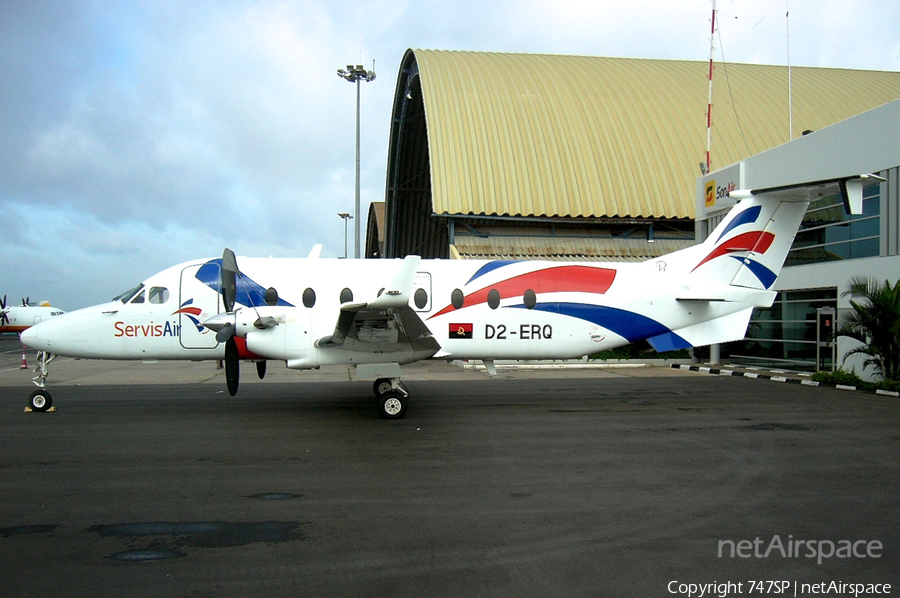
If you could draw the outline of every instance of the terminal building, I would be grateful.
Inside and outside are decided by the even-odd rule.
[[[849,308],[851,297],[843,295],[851,277],[861,276],[894,282],[900,278],[900,141],[900,99],[741,161],[698,180],[696,212],[697,237],[704,240],[727,209],[729,203],[707,199],[707,191],[726,188],[757,189],[775,187],[800,181],[813,181],[854,174],[875,173],[885,180],[865,186],[863,194],[863,214],[850,216],[845,212],[840,196],[825,197],[811,204],[774,288],[779,293],[772,308],[755,310],[745,340],[723,346],[722,356],[733,361],[765,362],[809,369],[851,369],[861,376],[872,374],[863,370],[862,359],[849,358],[845,363],[843,356],[855,346],[855,341],[842,338],[831,344],[828,339],[837,315]]]
[[[891,280],[900,277],[897,265],[897,149],[900,139],[895,101],[900,97],[900,73],[793,67],[731,64],[716,67],[711,132],[707,128],[709,62],[408,50],[401,64],[395,91],[384,201],[370,206],[365,256],[394,258],[414,254],[428,258],[475,259],[647,260],[702,240],[721,214],[705,205],[705,187],[710,181],[759,188],[773,181],[800,181],[824,173],[880,172],[888,181],[868,188],[865,216],[840,219],[834,206],[821,201],[810,212],[782,278],[776,305],[755,315],[746,341],[721,348],[724,358],[747,360],[781,360],[796,367],[813,367],[825,353],[815,340],[817,318],[845,306],[840,294],[850,274],[870,269]],[[707,170],[708,134],[712,168]],[[816,267],[835,275],[826,279]]]

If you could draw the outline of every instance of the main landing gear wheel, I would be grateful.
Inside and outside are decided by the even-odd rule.
[[[379,399],[387,393],[393,390],[392,381],[388,378],[379,378],[374,382],[373,389],[375,396]]]
[[[49,392],[43,389],[38,389],[31,394],[29,401],[29,406],[33,412],[45,412],[52,406],[52,398]]]
[[[389,390],[378,397],[379,412],[382,418],[387,419],[400,419],[404,417],[407,409],[407,397],[401,390]]]
[[[379,378],[374,382],[373,389],[376,398],[380,399],[387,393],[394,389],[391,378]],[[408,396],[409,392],[403,383],[398,381],[397,390],[398,390]]]

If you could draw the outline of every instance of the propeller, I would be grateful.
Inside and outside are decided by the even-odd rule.
[[[240,359],[235,337],[238,312],[235,308],[237,296],[237,281],[242,275],[237,264],[235,255],[231,250],[226,248],[223,254],[220,272],[220,288],[226,313],[215,316],[206,321],[205,325],[216,332],[215,337],[217,342],[225,344],[224,361],[228,391],[232,397],[237,393],[240,376]],[[260,316],[257,309],[257,318],[253,325],[260,330],[272,328],[278,325],[276,318],[269,316]],[[277,305],[279,300],[277,290],[269,287],[262,298],[268,307]],[[257,374],[261,380],[266,372],[266,361],[257,361]],[[251,301],[248,305],[253,307],[255,302]]]
[[[225,343],[224,362],[225,366],[227,387],[230,395],[235,396],[238,390],[240,375],[240,364],[238,351],[235,339],[235,323],[229,323],[216,332],[216,341]],[[229,313],[233,312],[237,294],[236,285],[239,272],[235,255],[230,249],[226,248],[223,254],[220,278],[220,285],[225,311]]]
[[[6,305],[7,299],[6,295],[4,295],[2,301],[0,301],[0,325],[9,325],[9,320],[7,314],[7,309]]]
[[[237,277],[240,273],[237,264],[235,254],[230,249],[226,248],[223,253],[221,273],[221,290],[225,311],[229,312],[233,311],[234,306],[236,299],[236,285]]]
[[[237,346],[233,336],[225,342],[224,362],[225,366],[227,388],[230,396],[235,396],[238,390],[240,375],[240,364]]]

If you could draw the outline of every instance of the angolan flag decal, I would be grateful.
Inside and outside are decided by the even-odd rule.
[[[449,339],[469,339],[473,338],[473,323],[449,323]]]

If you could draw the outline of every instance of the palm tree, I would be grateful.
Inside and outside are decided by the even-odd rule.
[[[844,355],[844,362],[851,355],[858,354],[866,356],[864,367],[872,366],[876,372],[886,381],[900,381],[900,280],[892,284],[886,280],[882,286],[877,280],[862,276],[850,278],[848,289],[842,295],[860,298],[850,301],[851,310],[841,315],[839,328],[835,332],[834,337],[847,337],[858,341],[861,345]]]

